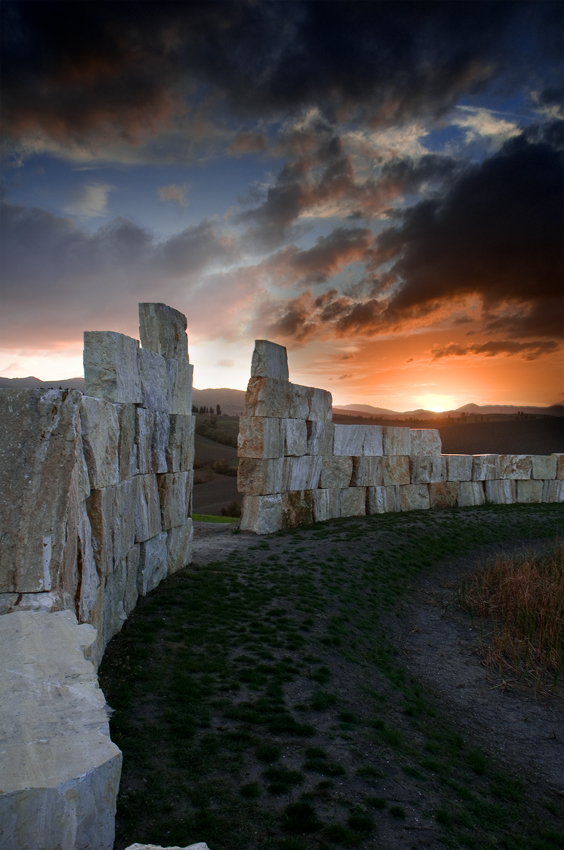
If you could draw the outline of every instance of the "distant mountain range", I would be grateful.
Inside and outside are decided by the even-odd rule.
[[[483,415],[492,414],[514,415],[519,411],[528,414],[546,415],[560,417],[564,417],[564,405],[554,405],[547,407],[501,405],[479,405],[470,403],[456,409],[439,413],[423,409],[401,412],[364,404],[352,404],[344,406],[334,406],[334,411],[346,415],[359,415],[398,419],[434,419],[449,416],[458,417],[463,413]],[[219,404],[222,412],[231,415],[237,415],[243,412],[245,407],[245,391],[228,388],[202,389],[193,388],[193,403],[198,407],[204,406],[214,408]],[[43,381],[31,376],[24,378],[11,378],[0,377],[0,388],[16,387],[25,388],[43,387],[48,388],[73,388],[85,392],[85,382],[83,376],[65,380]]]

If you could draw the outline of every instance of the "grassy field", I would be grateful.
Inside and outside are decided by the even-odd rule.
[[[564,847],[563,801],[544,788],[528,784],[527,775],[491,758],[466,737],[461,726],[446,718],[437,697],[407,672],[385,623],[399,611],[417,578],[449,559],[498,543],[554,538],[564,532],[562,505],[532,505],[397,514],[341,520],[258,539],[248,552],[202,568],[193,566],[172,577],[143,600],[108,647],[100,672],[101,685],[112,708],[111,735],[125,756],[118,806],[116,850],[136,841],[181,846],[205,840],[213,850],[323,850],[346,847],[393,850],[438,847],[521,850],[552,850]]]

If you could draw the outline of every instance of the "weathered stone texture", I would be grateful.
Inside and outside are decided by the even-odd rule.
[[[494,454],[473,455],[473,481],[480,481],[491,480],[500,478],[500,468],[499,455]]]
[[[407,484],[399,486],[400,507],[402,511],[425,510],[430,508],[429,487],[425,484]]]
[[[340,517],[340,488],[317,489],[312,491],[313,503],[313,520],[316,522],[321,522]]]
[[[123,605],[127,617],[135,607],[138,597],[137,578],[139,570],[140,554],[141,544],[135,544],[130,550],[126,559],[126,580],[123,601]]]
[[[161,525],[164,532],[177,526],[183,526],[187,518],[186,496],[188,472],[157,474],[157,480],[160,504],[161,518]]]
[[[542,502],[546,503],[560,503],[564,502],[564,480],[558,480],[554,479],[552,480],[545,480],[543,484]]]
[[[290,383],[290,407],[289,418],[296,419],[301,419],[305,420],[308,416],[309,410],[309,388],[305,386]]]
[[[137,458],[139,474],[148,474],[152,472],[152,452],[153,434],[155,427],[155,419],[156,415],[155,411],[149,410],[139,407],[136,411],[136,432]]]
[[[192,410],[193,366],[187,362],[187,357],[180,361],[165,358],[167,378],[167,394],[169,410],[173,414],[190,415]]]
[[[383,430],[381,426],[356,425],[348,425],[334,424],[334,447],[333,452],[335,456],[383,456]]]
[[[564,480],[564,453],[556,453],[554,456],[556,457],[557,467],[556,477],[558,481]]]
[[[161,514],[158,488],[156,475],[137,475],[133,480],[135,484],[136,497],[135,504],[135,542],[143,542],[148,540],[161,532]]]
[[[303,525],[310,525],[313,521],[313,498],[311,490],[293,490],[295,491],[282,493],[282,528],[291,528]]]
[[[193,522],[190,517],[182,526],[177,526],[170,529],[167,534],[167,561],[168,575],[171,575],[190,564],[192,560]]]
[[[249,531],[259,534],[265,534],[272,533],[278,530],[282,527],[282,498],[281,494],[273,494],[271,495],[257,496],[245,495],[243,501],[242,513],[240,527],[244,531]]]
[[[120,480],[125,480],[139,473],[138,460],[138,453],[136,440],[137,418],[137,409],[135,405],[131,403],[116,405],[119,426],[118,455],[119,474]]]
[[[422,457],[410,457],[410,470],[411,482],[415,484],[422,484],[444,482],[447,480],[447,463],[445,457],[440,456]]]
[[[187,320],[185,315],[163,303],[146,303],[139,303],[139,331],[141,343],[144,349],[148,349],[161,355],[166,358],[172,358],[180,361],[184,358],[188,358]]]
[[[517,483],[515,479],[507,478],[495,480],[485,480],[485,493],[486,501],[495,504],[514,504],[517,500]]]
[[[452,482],[471,481],[472,479],[473,455],[454,454],[445,456],[447,461],[447,475],[448,481]]]
[[[320,476],[319,487],[325,489],[349,487],[351,482],[353,467],[353,461],[352,457],[323,457],[322,462]]]
[[[169,416],[170,422],[170,429],[168,443],[166,449],[167,472],[183,472],[193,469],[194,452],[195,416],[178,414]]]
[[[409,456],[411,453],[411,432],[409,428],[396,426],[383,426],[383,455],[394,455]]]
[[[340,513],[341,517],[362,516],[366,516],[366,499],[367,487],[350,487],[341,489],[340,498]]]
[[[120,479],[119,462],[119,412],[117,406],[99,399],[83,396],[80,403],[80,418],[83,448],[89,474],[91,489],[98,489],[118,483]]]
[[[265,377],[285,381],[289,381],[288,365],[286,348],[266,340],[256,340],[251,363],[251,377]]]
[[[530,455],[506,455],[499,455],[499,477],[502,479],[528,479],[531,477],[532,463]]]
[[[238,448],[238,456],[250,458],[280,458],[284,456],[284,434],[282,430],[282,422],[286,421],[278,418],[260,417],[241,417],[239,421]]]
[[[282,485],[282,492],[287,492],[295,490],[307,490],[316,489],[319,485],[320,477],[322,466],[322,458],[317,456],[303,456],[301,457],[290,457],[284,458],[283,464]]]
[[[170,432],[170,419],[168,413],[158,411],[155,414],[155,419],[151,442],[151,465],[150,472],[159,473],[167,473],[167,457],[166,453],[169,442]]]
[[[246,495],[262,495],[273,494],[282,492],[283,462],[284,458],[268,459],[241,458],[238,467],[238,491]]]
[[[401,456],[385,456],[382,461],[383,482],[383,486],[406,485],[410,483],[410,479],[409,458]]]
[[[307,454],[312,455],[331,455],[333,452],[334,427],[332,422],[306,421],[307,433]]]
[[[162,580],[167,576],[167,532],[163,532],[141,543],[140,552],[139,565],[137,577],[137,588],[140,595],[144,596],[159,585]]]
[[[442,448],[440,434],[438,430],[434,429],[411,429],[410,433],[411,445],[411,456],[434,456],[441,455]]]
[[[353,460],[353,468],[352,477],[350,483],[351,487],[380,486],[383,484],[383,457],[355,457]]]
[[[536,480],[547,479],[555,479],[557,472],[557,456],[553,454],[551,455],[534,455],[531,457],[532,463],[532,472],[531,477]]]
[[[130,479],[116,485],[99,490],[93,490],[86,503],[92,536],[92,546],[98,575],[107,575],[112,572],[115,563],[125,557],[135,542],[136,494],[136,479]]]
[[[138,352],[138,360],[142,391],[143,407],[150,410],[169,412],[169,380],[165,358],[152,350],[141,348]]]
[[[290,418],[292,395],[291,386],[289,382],[268,378],[251,377],[248,383],[245,401],[245,417]]]
[[[365,428],[365,435],[363,443],[363,449],[362,454],[366,456],[381,456],[383,453],[383,427],[375,425],[369,425],[365,426],[361,426]]]
[[[448,508],[455,507],[457,503],[459,484],[458,482],[443,481],[436,483],[430,483],[429,488],[430,508]]]
[[[332,420],[332,396],[330,392],[316,388],[308,387],[308,406],[307,421],[324,422],[330,423]]]
[[[367,512],[369,515],[380,514],[390,512],[399,512],[400,508],[399,486],[377,486],[375,487],[368,487],[367,492]]]
[[[297,419],[282,419],[280,422],[284,445],[284,450],[283,454],[286,456],[294,456],[298,457],[307,454],[307,429],[305,420]]]
[[[115,403],[141,403],[143,399],[138,364],[139,341],[122,334],[108,331],[86,331],[84,335],[84,346],[83,355],[86,395]]]
[[[517,480],[517,501],[520,503],[539,503],[542,501],[543,493],[543,481],[539,480]]]
[[[2,691],[0,785],[0,846],[5,850],[32,848],[44,850],[112,850],[114,842],[114,822],[122,759],[121,753],[109,737],[108,718],[104,696],[98,685],[94,667],[84,656],[84,650],[95,640],[95,631],[90,625],[77,625],[75,613],[63,611],[58,613],[20,612],[0,616],[0,687]]]
[[[475,481],[477,482],[460,482],[459,487],[457,503],[459,507],[464,507],[477,506],[485,504],[485,496],[483,482]]]

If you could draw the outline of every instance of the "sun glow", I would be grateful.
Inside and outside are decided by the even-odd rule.
[[[419,396],[415,399],[418,406],[424,409],[439,413],[449,410],[455,409],[460,405],[460,401],[456,397],[443,395],[431,394]]]

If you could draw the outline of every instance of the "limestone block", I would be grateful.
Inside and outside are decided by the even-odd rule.
[[[265,458],[279,458],[284,456],[284,438],[281,425],[283,420],[277,418],[263,417],[241,417],[239,421],[238,452],[238,457]]]
[[[25,611],[49,613],[66,610],[72,610],[74,607],[74,598],[67,592],[59,590],[35,593],[10,593],[0,594],[0,615],[6,614],[19,611]]]
[[[332,419],[332,396],[330,392],[321,389],[309,387],[308,390],[308,409],[307,420],[310,421],[331,423]]]
[[[80,405],[80,418],[83,448],[89,473],[91,489],[98,489],[116,484],[120,480],[119,463],[119,414],[117,406],[99,399],[83,396]]]
[[[103,599],[102,630],[101,648],[104,649],[112,638],[120,631],[127,617],[124,606],[124,602],[127,583],[127,559],[125,558],[114,565],[114,570],[105,579]]]
[[[383,426],[383,455],[408,456],[411,454],[411,432],[409,428],[405,427],[387,426]]]
[[[301,419],[305,420],[308,416],[309,410],[309,388],[305,386],[290,383],[290,409],[289,418],[296,419]]]
[[[325,489],[350,487],[353,469],[353,461],[352,457],[330,457],[322,457],[319,487]]]
[[[170,433],[170,419],[168,413],[157,411],[155,414],[155,420],[151,443],[151,467],[150,472],[159,473],[167,473],[167,462],[166,451],[168,446]]]
[[[534,480],[517,480],[517,503],[541,503],[543,496],[543,480]]]
[[[242,531],[249,531],[259,534],[273,533],[282,527],[282,494],[272,494],[260,496],[244,495],[240,527]]]
[[[190,415],[192,411],[192,404],[193,366],[187,362],[187,357],[181,361],[165,358],[167,378],[167,394],[170,413],[185,415]]]
[[[238,491],[246,495],[264,495],[282,492],[283,458],[267,459],[241,458],[238,467]]]
[[[161,525],[164,532],[174,527],[184,525],[187,517],[186,495],[188,472],[180,472],[178,473],[167,473],[157,475],[157,480],[160,504],[161,518]]]
[[[139,473],[138,460],[138,450],[136,441],[137,421],[137,410],[136,405],[132,404],[122,404],[116,405],[119,423],[118,457],[120,481],[132,477]]]
[[[135,542],[143,542],[162,532],[159,495],[156,475],[149,474],[147,475],[138,475],[133,479],[135,488]]]
[[[557,467],[556,480],[564,480],[564,453],[556,453],[554,456],[556,457]]]
[[[86,502],[82,502],[79,511],[79,524],[77,528],[77,564],[80,571],[80,589],[76,603],[80,622],[92,622],[92,613],[97,602],[100,586],[100,581],[95,561],[90,521],[88,515]]]
[[[92,538],[92,546],[97,570],[100,575],[108,575],[113,569],[115,564],[125,557],[135,542],[136,501],[137,477],[101,490],[93,490],[86,503]]]
[[[167,532],[165,531],[141,543],[140,550],[139,566],[137,577],[137,588],[140,596],[144,596],[159,585],[162,580],[167,576]]]
[[[485,496],[483,482],[475,481],[477,482],[460,482],[459,487],[457,503],[458,507],[464,507],[477,506],[485,504]]]
[[[411,456],[434,456],[441,455],[442,448],[440,434],[438,430],[434,429],[411,429],[410,433],[411,447]]]
[[[153,433],[155,426],[155,411],[142,408],[138,408],[136,412],[136,434],[137,456],[139,474],[149,474],[152,470],[152,455]]]
[[[406,485],[410,483],[409,457],[399,456],[388,456],[383,458],[382,463],[382,469],[383,475],[382,480],[384,486],[402,485]]]
[[[380,514],[390,512],[399,512],[401,508],[400,506],[399,487],[396,485],[392,486],[382,486],[368,487],[367,492],[367,512],[369,515]]]
[[[143,408],[165,412],[169,412],[169,383],[166,362],[164,357],[151,350],[141,348],[138,352],[139,371],[142,389]]]
[[[307,450],[307,431],[306,422],[301,419],[282,419],[280,421],[284,444],[284,456],[301,456],[306,454]]]
[[[366,511],[367,487],[350,487],[341,489],[340,498],[340,517],[362,516],[366,516]]]
[[[365,433],[362,454],[366,456],[383,456],[383,427],[375,425],[360,426],[365,428]]]
[[[457,503],[459,484],[458,482],[443,481],[429,484],[430,508],[446,508],[455,507]]]
[[[560,503],[564,502],[564,480],[551,479],[543,481],[543,488],[542,501],[545,503]]]
[[[322,458],[318,456],[303,456],[301,457],[286,457],[283,461],[282,492],[297,491],[316,489],[319,485],[320,477],[322,466]]]
[[[139,333],[142,346],[161,355],[166,358],[181,360],[188,357],[187,320],[184,314],[162,303],[146,303],[139,303]]]
[[[313,505],[313,518],[314,522],[321,522],[340,517],[340,488],[332,488],[330,489],[317,489],[312,491]]]
[[[80,445],[79,414],[81,393],[71,390],[24,390],[2,389],[0,393],[0,523],[1,533],[0,560],[0,592],[42,592],[55,588],[63,560],[71,505],[78,509],[80,477],[78,468]],[[70,527],[76,527],[79,517],[74,517]]]
[[[126,559],[126,577],[125,590],[123,600],[124,610],[127,617],[135,607],[138,599],[137,579],[139,568],[141,544],[135,544],[130,550]]]
[[[423,510],[430,508],[430,498],[428,485],[424,484],[408,484],[399,486],[400,507],[401,511]]]
[[[449,482],[471,481],[472,477],[473,455],[453,454],[451,455],[445,455],[447,462],[447,477]]]
[[[190,564],[192,560],[193,522],[190,517],[182,526],[177,526],[170,529],[167,533],[167,562],[168,576],[174,573]]]
[[[121,771],[122,754],[110,738],[107,707],[92,664],[84,656],[84,650],[92,645],[96,634],[91,625],[78,625],[73,611],[62,611],[57,613],[19,612],[0,617],[0,687],[2,691],[0,786],[0,846],[6,850],[33,848],[44,850],[112,850],[114,844],[116,801]]]
[[[443,482],[447,481],[447,465],[446,458],[442,456],[434,456],[428,457],[417,456],[409,458],[411,482],[415,484],[434,483]]]
[[[209,850],[208,845],[204,842],[199,842],[182,848],[177,846],[171,847],[161,847],[160,845],[148,844],[142,844],[136,843],[131,845],[125,850]]]
[[[353,460],[353,468],[352,477],[350,483],[350,487],[381,486],[383,483],[383,457],[355,457]]]
[[[169,418],[170,424],[169,440],[166,449],[167,472],[189,471],[193,468],[194,452],[195,415],[171,414]]]
[[[187,475],[186,488],[186,503],[187,517],[190,518],[193,512],[193,486],[194,474],[193,470],[190,470]]]
[[[363,449],[365,434],[365,426],[361,425],[352,425],[334,424],[334,442],[333,455],[340,457],[345,457],[360,456],[364,454]]]
[[[530,455],[506,455],[499,455],[499,477],[502,479],[528,479],[531,477],[532,463]]]
[[[313,523],[313,498],[311,490],[296,490],[292,492],[287,492],[282,494],[282,528],[292,528]]]
[[[473,455],[473,481],[482,481],[496,479],[500,479],[500,470],[499,455],[494,454]]]
[[[546,479],[555,479],[557,471],[557,458],[555,454],[550,455],[534,455],[531,457],[532,463],[532,478],[537,480]]]
[[[517,500],[517,485],[516,480],[509,478],[494,480],[485,480],[485,493],[486,501],[493,504],[514,504]]]
[[[108,331],[85,331],[84,336],[84,344],[83,355],[86,395],[115,403],[142,403],[142,391],[138,365],[139,341],[119,333]]]
[[[307,454],[312,455],[331,455],[333,451],[334,427],[332,422],[310,421],[306,421],[307,435]]]
[[[248,383],[245,399],[245,417],[253,417],[290,418],[291,401],[292,397],[291,384],[285,381],[268,378],[251,377]]]
[[[284,381],[289,381],[289,375],[286,348],[266,340],[256,340],[252,357],[251,372],[251,377],[262,377],[271,378]]]

